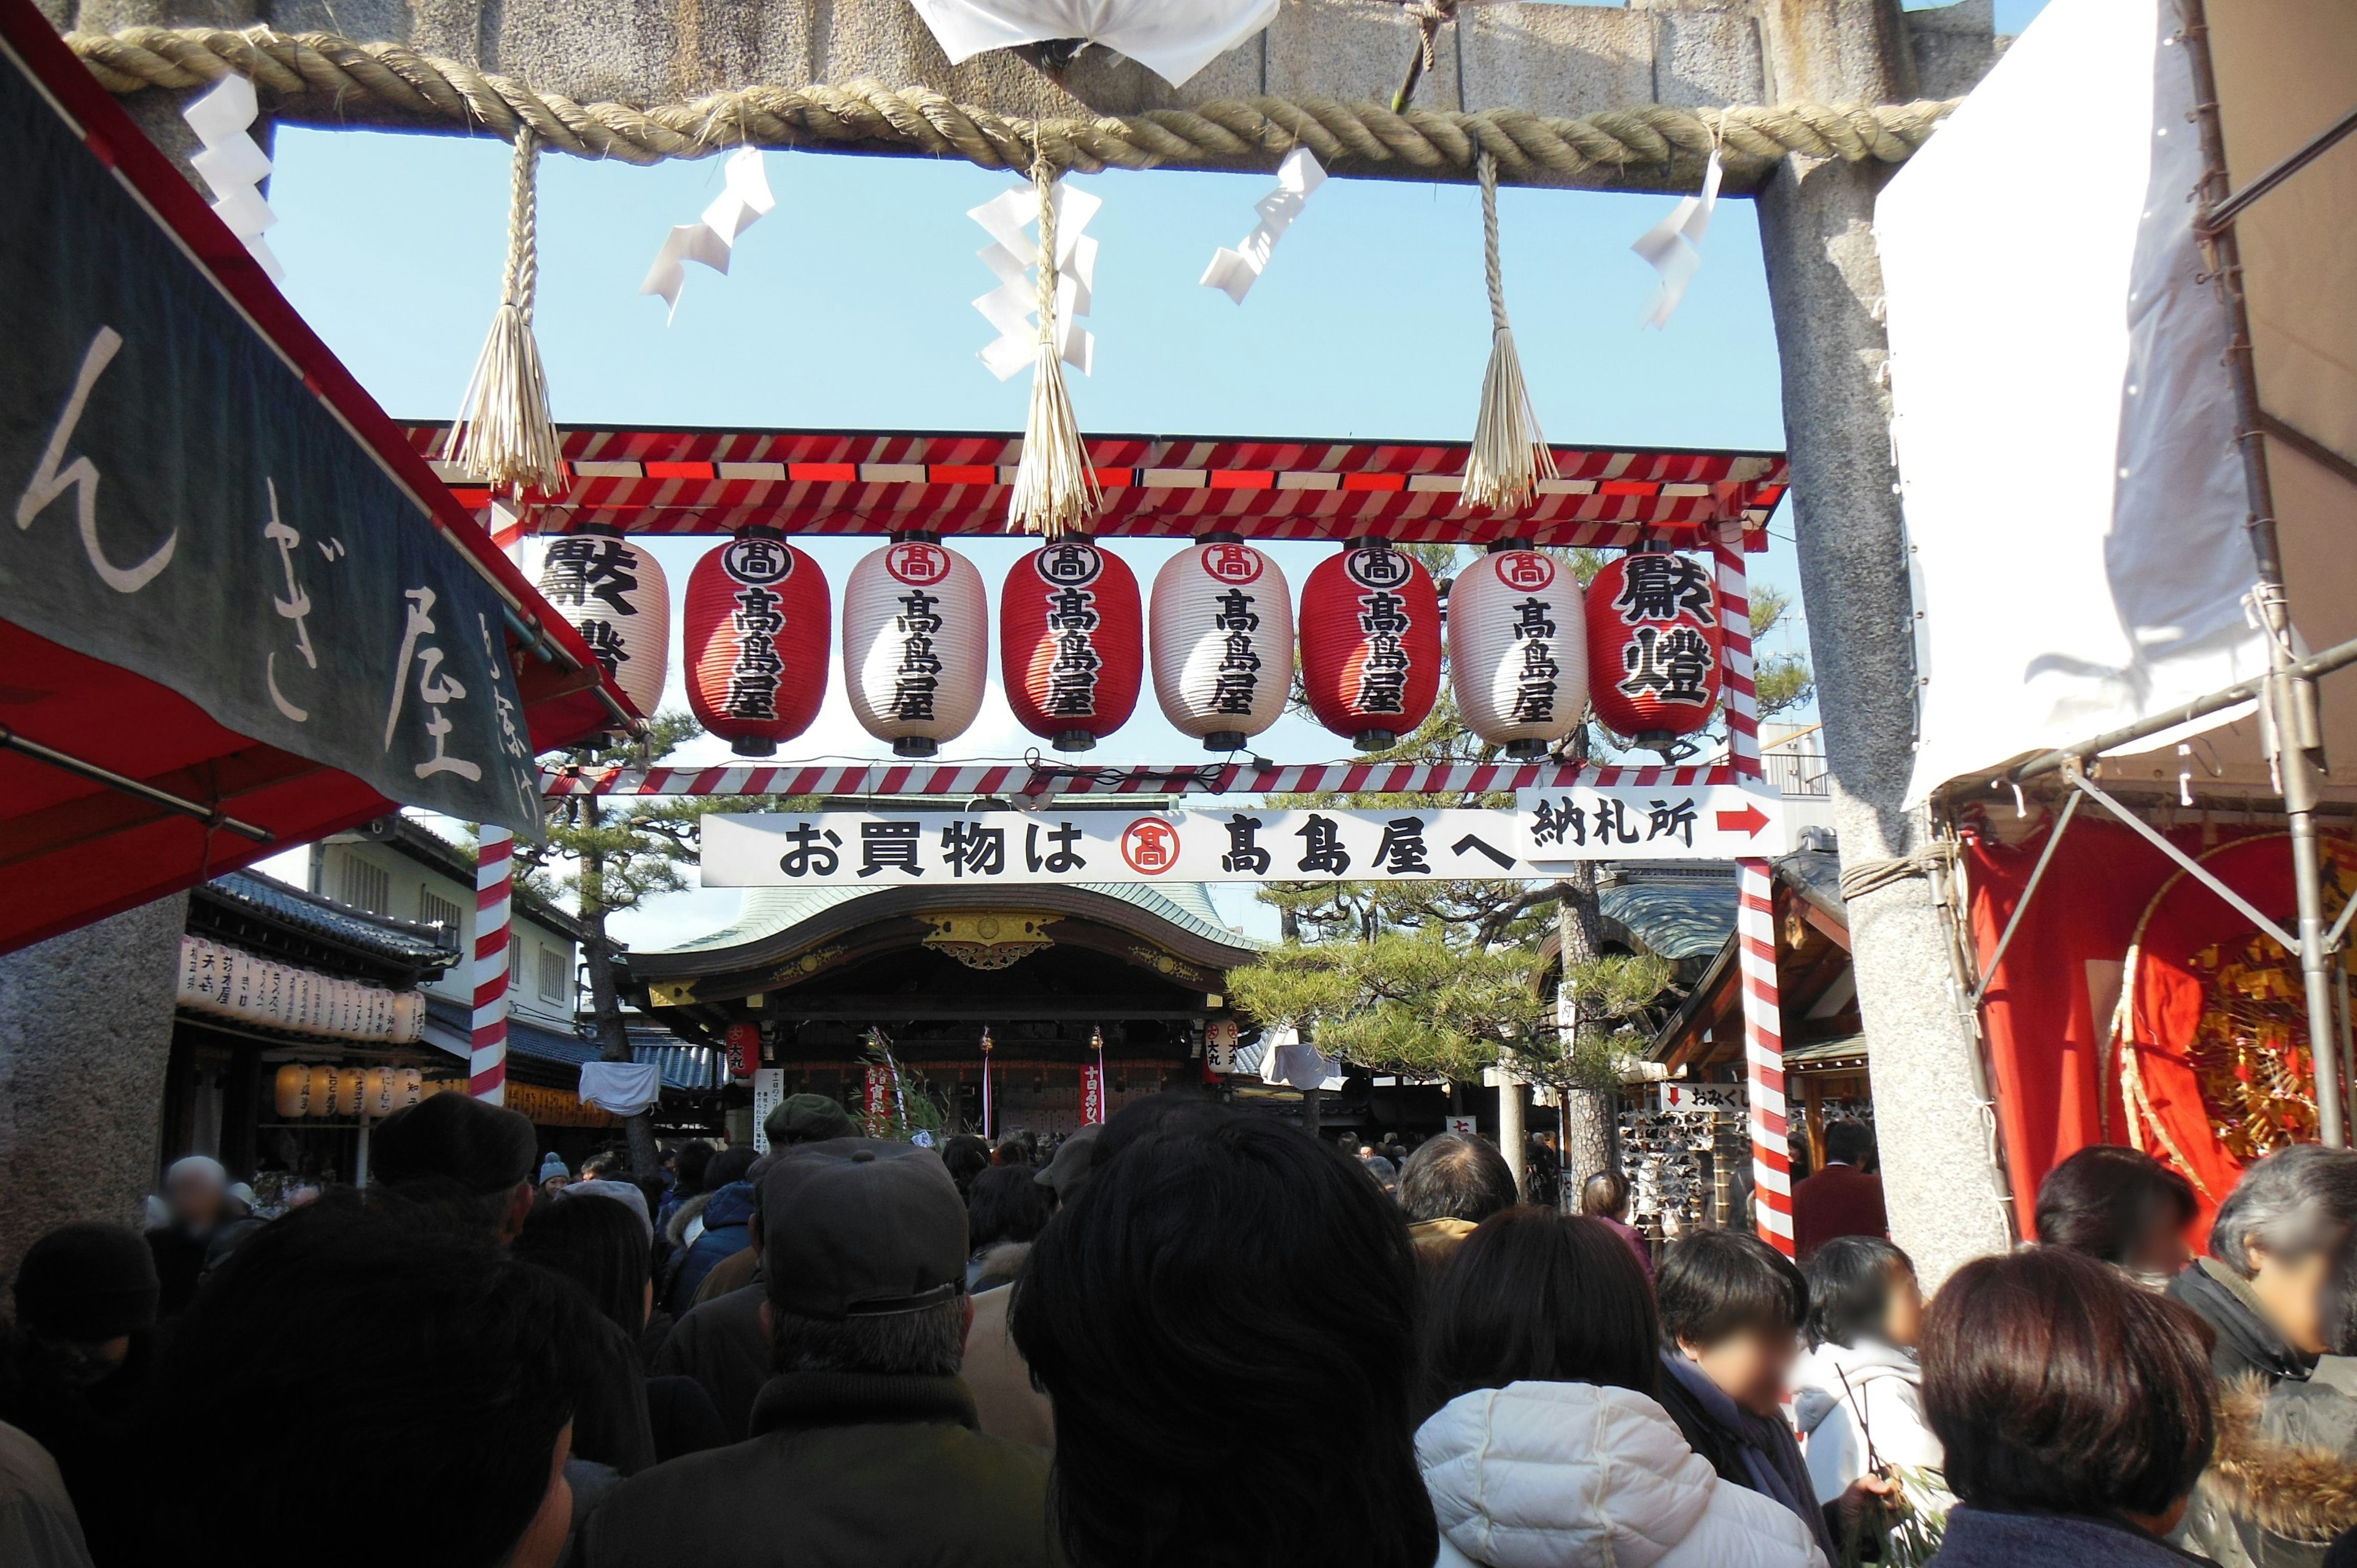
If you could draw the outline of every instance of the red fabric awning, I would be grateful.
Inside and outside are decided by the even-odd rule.
[[[1646,539],[1698,546],[1724,522],[1739,523],[1747,551],[1767,549],[1766,521],[1791,482],[1784,455],[1770,452],[1553,448],[1560,478],[1544,483],[1527,516],[1504,519],[1462,508],[1458,490],[1469,449],[1453,443],[1288,441],[1205,436],[1103,435],[1086,441],[1107,505],[1091,531],[1107,537],[1189,537],[1219,528],[1257,539],[1341,540],[1368,534],[1398,541],[1482,543],[1514,536],[1548,545],[1627,546]],[[726,535],[751,523],[793,533],[877,534],[919,529],[947,534],[1003,534],[1020,438],[1004,434],[581,428],[563,434],[573,484],[550,508],[544,525],[556,531],[599,524],[632,533]],[[466,504],[487,510],[490,494],[453,465],[436,465]],[[420,455],[438,449],[446,427],[417,424],[406,435]]]
[[[225,728],[196,703],[164,685],[4,621],[0,625],[0,731],[209,809],[211,822],[14,750],[0,750],[0,859],[12,896],[0,906],[0,951],[13,950],[393,810],[394,803],[352,776]],[[0,0],[0,42],[28,69],[91,153],[198,263],[351,435],[357,459],[385,472],[431,516],[435,532],[538,637],[539,658],[510,628],[508,643],[535,750],[584,740],[630,709],[578,638],[494,545],[364,390],[311,331],[200,196],[94,81],[28,0]],[[222,824],[225,817],[268,832],[262,843]]]

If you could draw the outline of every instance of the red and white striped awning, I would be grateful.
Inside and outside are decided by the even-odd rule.
[[[1544,482],[1528,515],[1506,519],[1464,509],[1458,499],[1469,448],[1449,443],[1283,441],[1115,435],[1088,441],[1107,504],[1093,531],[1103,536],[1189,537],[1221,529],[1255,539],[1340,540],[1362,536],[1479,544],[1511,536],[1551,545],[1627,546],[1648,539],[1696,547],[1738,522],[1747,551],[1765,550],[1767,520],[1790,482],[1783,455],[1763,452],[1555,448],[1560,478]],[[689,429],[638,430],[581,427],[563,433],[572,485],[542,513],[543,529],[562,532],[594,524],[645,534],[726,535],[757,523],[796,534],[1002,533],[1021,439],[1009,435]],[[452,465],[436,465],[463,503],[487,514],[490,491]],[[446,427],[416,424],[407,434],[421,454],[439,449]]]

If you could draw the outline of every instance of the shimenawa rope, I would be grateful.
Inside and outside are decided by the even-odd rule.
[[[1034,378],[1021,456],[1009,494],[1008,532],[1026,530],[1051,540],[1082,529],[1102,508],[1103,499],[1087,455],[1063,373],[1059,343],[1057,307],[1058,279],[1055,188],[1058,177],[1044,159],[1034,165],[1032,177],[1039,201],[1039,251],[1037,306],[1039,324]]]
[[[1468,178],[1480,152],[1492,155],[1506,183],[1564,184],[1616,182],[1631,166],[1660,174],[1650,188],[1695,183],[1717,135],[1730,184],[1739,189],[1788,153],[1852,161],[1903,162],[1954,106],[1953,101],[1889,105],[1799,103],[1693,110],[1650,103],[1566,119],[1509,108],[1469,113],[1263,96],[1114,117],[1026,120],[957,102],[931,89],[861,80],[844,86],[745,87],[676,104],[584,103],[393,43],[359,43],[332,34],[136,27],[115,33],[69,33],[66,40],[110,91],[202,88],[233,70],[252,76],[274,118],[341,126],[452,127],[510,138],[527,126],[548,150],[640,164],[711,156],[746,145],[889,148],[1028,172],[1043,157],[1059,169],[1201,165],[1271,168],[1296,145],[1307,145],[1330,171]]]
[[[508,254],[500,305],[440,455],[471,473],[487,477],[492,485],[516,492],[557,490],[563,487],[562,447],[550,413],[545,373],[532,326],[536,287],[536,142],[528,126],[515,134]]]
[[[1493,340],[1462,489],[1464,506],[1518,515],[1528,508],[1539,480],[1559,477],[1536,416],[1520,363],[1504,302],[1498,224],[1496,160],[1484,152],[1478,163],[1483,220],[1486,277],[1493,326]]]

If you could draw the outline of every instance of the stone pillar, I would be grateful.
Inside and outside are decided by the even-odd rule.
[[[1889,435],[1880,271],[1870,224],[1885,166],[1788,158],[1759,194],[1762,240],[1778,339],[1799,560],[1843,865],[1905,857],[1931,845],[1928,817],[1899,808],[1911,770],[1916,715],[1911,597]],[[1885,1187],[1895,1241],[1910,1251],[1928,1289],[1969,1258],[2009,1247],[2013,1232],[1983,1110],[1978,1036],[1955,998],[1948,934],[1930,881],[1917,875],[1851,901],[1848,914],[1860,1007],[1869,1043]],[[1780,96],[1886,102],[1906,99],[1912,84],[1895,0],[1779,0],[1771,11],[1770,54]]]
[[[41,1233],[71,1219],[99,1219],[138,1225],[142,1198],[156,1182],[164,1087],[173,1022],[180,938],[185,928],[188,898],[181,893],[0,958],[0,1287],[12,1279],[22,1253]]]
[[[1501,1069],[1497,1073],[1499,1146],[1513,1173],[1518,1198],[1528,1199],[1526,1110],[1527,1086],[1514,1080]]]

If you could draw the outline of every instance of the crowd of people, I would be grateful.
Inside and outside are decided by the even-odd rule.
[[[371,1182],[271,1211],[206,1159],[175,1165],[149,1233],[84,1221],[42,1237],[16,1271],[0,1387],[0,1562],[27,1568],[318,1562],[509,1568],[793,1564],[1304,1564],[1824,1568],[1865,1561],[1963,1568],[2157,1568],[2194,1555],[2235,1568],[2357,1564],[2357,1154],[2297,1146],[2253,1165],[2190,1255],[2201,1208],[2186,1180],[2136,1150],[2093,1147],[2062,1163],[2036,1197],[2037,1245],[1969,1263],[1926,1297],[1906,1252],[1862,1226],[1815,1240],[1798,1262],[1748,1231],[1702,1230],[1660,1250],[1626,1223],[1628,1184],[1611,1173],[1534,1205],[1494,1145],[1456,1132],[1369,1157],[1192,1093],[1148,1098],[1054,1147],[953,1136],[937,1150],[870,1138],[831,1100],[794,1096],[767,1121],[768,1153],[685,1145],[662,1176],[633,1180],[618,1156],[574,1171],[540,1151],[523,1117],[461,1096],[435,1097],[378,1126]]]

